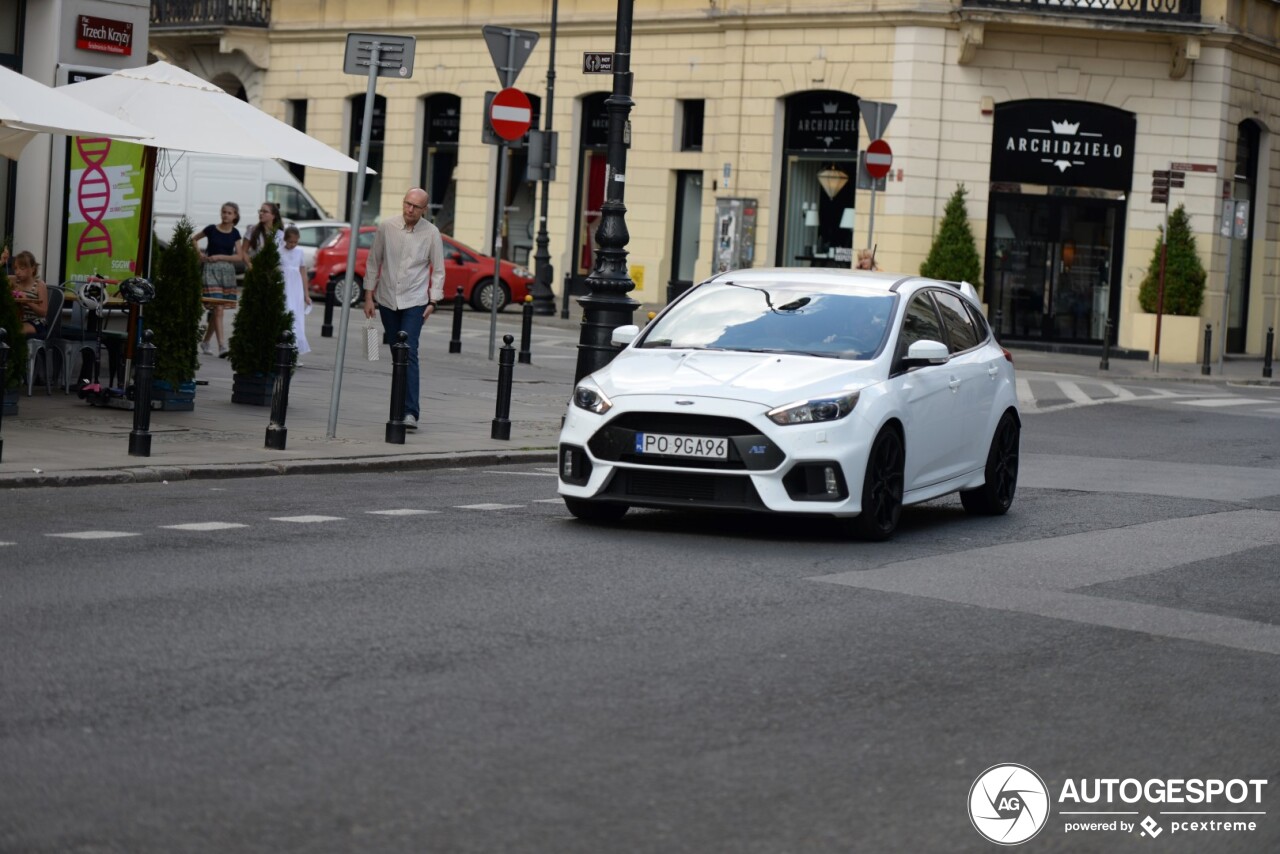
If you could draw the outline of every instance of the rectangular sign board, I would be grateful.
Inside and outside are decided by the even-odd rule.
[[[377,77],[392,77],[407,79],[412,76],[416,42],[415,37],[372,33],[348,33],[343,68],[345,74],[368,77],[374,44],[378,47]]]
[[[614,54],[611,52],[584,52],[583,57],[583,73],[613,73],[613,68]]]

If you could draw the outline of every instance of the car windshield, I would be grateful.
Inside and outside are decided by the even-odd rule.
[[[677,306],[648,326],[639,347],[790,353],[858,360],[873,358],[885,340],[897,295],[846,290],[830,291],[802,283],[784,283],[740,285],[728,281],[705,284],[686,296]]]

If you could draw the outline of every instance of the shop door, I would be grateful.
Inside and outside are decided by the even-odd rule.
[[[1029,196],[998,196],[993,196],[986,280],[992,324],[1002,338],[1101,343],[1108,318],[1118,311],[1113,295],[1113,260],[1121,227],[1122,203],[1110,200]]]

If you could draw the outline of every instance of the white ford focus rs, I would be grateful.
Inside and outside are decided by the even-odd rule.
[[[619,520],[630,507],[717,509],[831,516],[844,521],[855,536],[886,539],[897,525],[902,507],[958,491],[968,512],[1003,515],[1013,502],[1018,472],[1020,425],[1012,357],[995,340],[970,285],[868,271],[780,268],[734,271],[717,275],[685,293],[643,329],[626,325],[613,331],[613,344],[624,347],[612,362],[576,384],[559,439],[559,492],[573,516],[590,521]]]

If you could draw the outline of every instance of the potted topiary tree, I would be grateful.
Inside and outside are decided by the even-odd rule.
[[[18,410],[18,389],[24,377],[27,360],[27,344],[20,312],[16,301],[13,296],[7,274],[0,264],[0,327],[6,331],[6,343],[9,348],[4,375],[0,377],[0,399],[4,415],[16,415]]]
[[[158,248],[152,278],[156,296],[145,308],[144,325],[153,331],[156,350],[152,398],[153,404],[164,410],[187,411],[194,409],[195,375],[199,366],[198,357],[199,329],[202,312],[202,283],[198,252],[192,242],[193,225],[185,216],[179,220],[171,243]]]
[[[1203,301],[1207,274],[1199,258],[1195,240],[1184,205],[1179,204],[1169,217],[1167,232],[1167,255],[1165,251],[1166,232],[1162,227],[1152,254],[1147,273],[1139,288],[1139,306],[1145,314],[1134,314],[1135,342],[1150,344],[1154,353],[1154,339],[1157,311],[1164,316],[1161,322],[1161,358],[1171,362],[1196,362],[1201,337],[1199,316]],[[1162,255],[1164,255],[1164,295],[1162,306],[1159,297]]]
[[[960,183],[946,205],[943,219],[927,257],[920,269],[921,276],[947,281],[966,281],[978,288],[980,284],[981,265],[969,221],[965,199],[968,190]]]
[[[278,249],[273,238],[268,237],[245,274],[229,346],[229,357],[233,370],[233,402],[265,406],[270,405],[275,377],[276,346],[284,332],[292,329],[293,316],[286,308],[283,276],[280,269]]]

